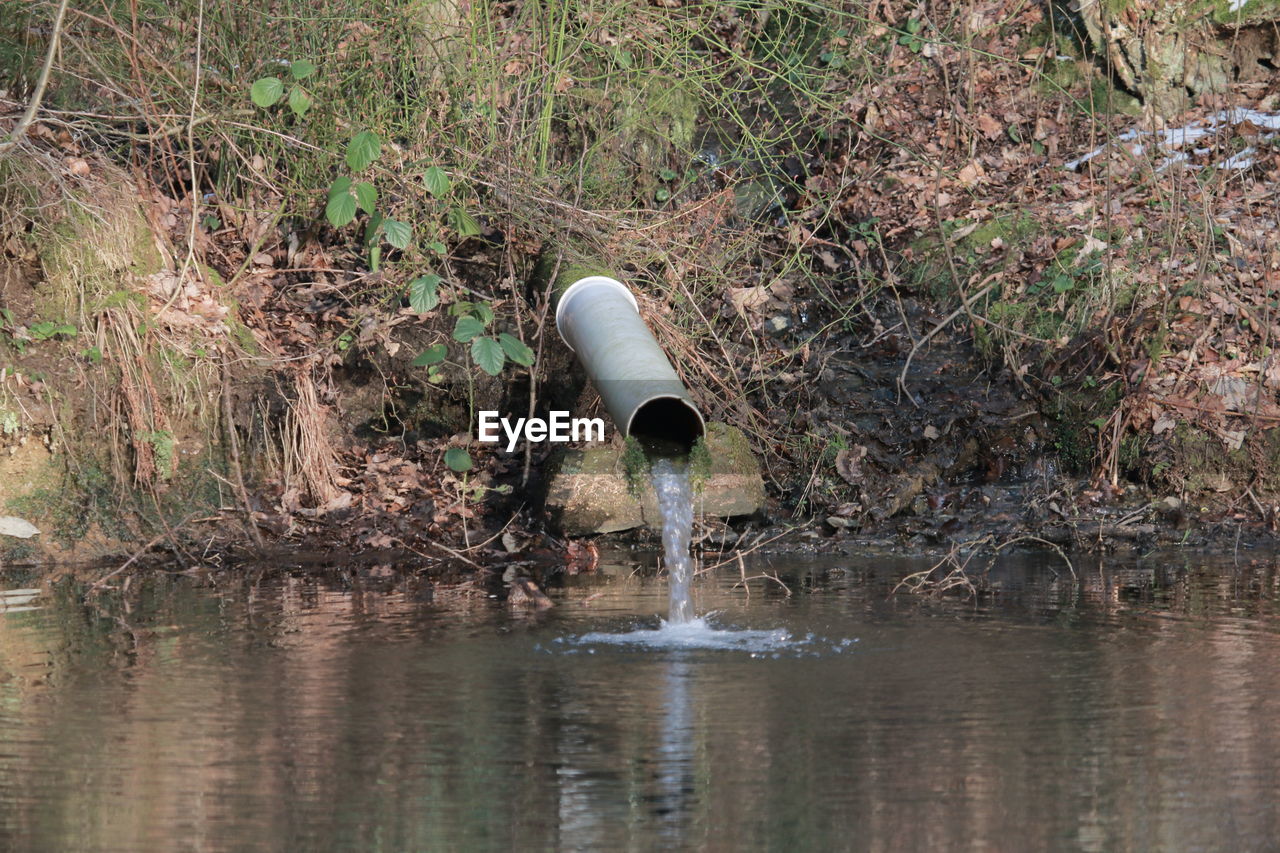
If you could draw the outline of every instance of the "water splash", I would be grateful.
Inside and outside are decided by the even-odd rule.
[[[694,622],[694,614],[690,591],[690,582],[692,574],[692,559],[690,553],[693,518],[693,498],[687,464],[684,459],[657,458],[651,465],[651,477],[662,521],[662,535],[664,550],[664,561],[670,577],[670,597],[668,624],[679,625]]]
[[[621,633],[593,632],[574,637],[560,637],[552,645],[569,654],[583,652],[593,655],[600,646],[675,651],[702,650],[747,652],[753,657],[815,656],[843,653],[857,641],[850,639],[833,641],[811,634],[796,636],[786,629],[747,629],[716,627],[705,617],[695,618],[690,586],[693,572],[693,561],[690,553],[693,517],[693,495],[686,459],[657,457],[651,463],[650,474],[661,515],[665,565],[669,574],[669,609],[667,621],[660,620],[658,628],[637,628]]]
[[[638,628],[622,633],[596,632],[557,639],[552,645],[566,644],[574,651],[584,650],[590,653],[600,646],[673,651],[699,650],[747,652],[757,657],[820,656],[848,652],[858,640],[854,639],[831,640],[811,633],[798,636],[785,629],[739,629],[716,627],[705,616],[681,623],[662,621],[657,628]]]

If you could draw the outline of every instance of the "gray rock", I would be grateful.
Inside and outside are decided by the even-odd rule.
[[[30,538],[38,534],[39,530],[30,522],[22,518],[10,516],[0,516],[0,535],[4,535],[22,538]]]

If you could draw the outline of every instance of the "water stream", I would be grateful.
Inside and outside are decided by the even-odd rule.
[[[681,457],[654,456],[651,463],[651,479],[661,516],[662,560],[668,576],[667,618],[654,627],[632,624],[624,631],[594,631],[580,635],[557,638],[551,649],[576,651],[585,646],[592,652],[595,646],[631,647],[647,650],[704,650],[745,652],[754,657],[806,656],[824,653],[841,653],[850,648],[857,639],[849,638],[833,641],[812,633],[797,636],[785,628],[744,628],[719,622],[719,613],[696,615],[691,588],[694,571],[694,561],[690,551],[694,513],[693,489],[686,459]]]
[[[668,624],[673,626],[694,622],[694,613],[690,585],[693,569],[693,562],[690,552],[693,518],[693,493],[686,459],[659,457],[652,461],[651,478],[662,520],[662,535],[664,562],[669,574],[670,592]]]

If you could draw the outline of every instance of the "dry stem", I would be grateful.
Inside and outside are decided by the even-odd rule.
[[[49,78],[51,70],[59,45],[64,17],[68,6],[68,0],[61,0],[53,21],[53,27],[45,59],[31,99],[25,112],[11,131],[8,138],[0,143],[0,155],[21,141],[39,109]]]

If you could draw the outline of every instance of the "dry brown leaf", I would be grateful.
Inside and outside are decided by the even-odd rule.
[[[844,449],[839,451],[836,458],[835,465],[837,472],[846,482],[852,485],[858,484],[865,478],[860,463],[867,453],[867,448],[862,445],[856,445],[852,448]]]
[[[998,121],[988,114],[984,113],[980,113],[976,118],[976,122],[980,131],[990,140],[995,140],[1002,134],[1003,130],[1002,126]]]
[[[768,301],[771,295],[767,287],[760,285],[750,287],[738,288],[729,288],[728,292],[731,303],[740,312],[758,309]]]
[[[981,178],[985,177],[985,172],[980,164],[976,160],[970,162],[960,170],[957,177],[961,184],[965,186],[970,186],[978,182]]]

